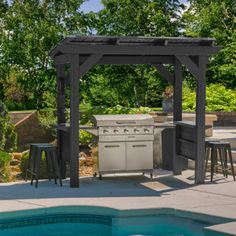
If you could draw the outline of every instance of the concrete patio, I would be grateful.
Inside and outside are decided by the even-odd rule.
[[[30,209],[41,209],[42,212],[47,212],[50,207],[71,205],[78,206],[84,205],[95,206],[109,207],[121,210],[133,209],[156,208],[170,208],[204,214],[231,219],[236,221],[236,183],[232,180],[231,176],[225,180],[221,174],[215,175],[215,180],[212,184],[207,180],[205,185],[195,185],[194,180],[193,171],[189,170],[183,172],[182,176],[173,176],[171,172],[160,170],[155,170],[155,179],[151,180],[147,176],[137,175],[113,175],[105,176],[102,181],[91,177],[87,177],[81,178],[81,184],[80,188],[70,188],[68,180],[63,181],[63,188],[51,182],[44,180],[40,181],[38,188],[31,186],[29,182],[19,182],[0,184],[0,205],[1,217],[7,216],[9,212]],[[236,224],[230,224],[230,231],[236,233]]]

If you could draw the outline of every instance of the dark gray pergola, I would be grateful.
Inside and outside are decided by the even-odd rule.
[[[79,181],[78,170],[79,164],[78,160],[79,152],[79,84],[80,78],[86,74],[94,65],[113,64],[147,64],[156,67],[160,73],[174,88],[174,122],[176,122],[175,146],[174,167],[174,174],[181,174],[183,161],[186,157],[195,161],[195,183],[204,183],[205,132],[205,93],[206,81],[205,76],[209,56],[218,52],[219,48],[215,44],[215,40],[208,38],[187,38],[155,37],[121,37],[99,36],[69,36],[60,42],[55,48],[51,50],[50,55],[53,60],[56,68],[57,74],[58,105],[57,109],[58,121],[58,146],[62,169],[62,174],[65,175],[65,164],[66,160],[70,160],[70,187],[79,187]],[[186,124],[182,122],[182,65],[184,65],[196,79],[197,84],[196,95],[196,121],[194,125]],[[65,86],[70,86],[70,127],[66,127],[65,104]],[[172,73],[165,67],[168,63],[174,66],[174,73]]]

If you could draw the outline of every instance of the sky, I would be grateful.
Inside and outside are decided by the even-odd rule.
[[[82,4],[81,9],[82,10],[85,12],[89,12],[92,11],[97,12],[103,8],[103,7],[100,0],[87,0],[86,2]],[[180,0],[180,2],[185,3],[188,1],[186,0]]]

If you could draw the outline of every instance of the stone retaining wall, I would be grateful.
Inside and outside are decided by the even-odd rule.
[[[33,112],[27,116],[17,123],[15,124],[15,128],[17,135],[17,143],[18,151],[22,151],[28,148],[29,144],[37,142],[38,143],[48,142],[52,142],[54,139],[51,132],[42,128],[40,125],[38,118],[37,112]]]
[[[214,122],[214,125],[217,126],[236,126],[236,111],[232,112],[208,112],[208,114],[213,114],[217,115],[217,121]]]

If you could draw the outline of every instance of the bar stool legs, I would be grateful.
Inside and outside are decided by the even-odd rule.
[[[235,173],[233,163],[232,154],[231,150],[230,143],[224,142],[217,142],[213,141],[211,142],[206,142],[206,160],[205,164],[206,164],[205,170],[207,170],[207,168],[208,162],[210,157],[211,159],[211,182],[213,181],[213,177],[214,173],[217,173],[218,167],[221,166],[222,172],[223,174],[227,179],[228,175],[228,170],[231,169],[232,175],[235,182]],[[230,169],[228,166],[228,159],[230,162]],[[220,162],[220,165],[218,165],[218,158]]]
[[[42,154],[45,153],[46,165],[48,176],[49,181],[51,181],[52,176],[56,185],[57,183],[57,176],[59,179],[60,186],[62,186],[62,182],[61,177],[60,170],[57,157],[57,150],[56,146],[49,144],[32,144],[30,148],[29,157],[25,176],[25,180],[27,181],[28,173],[32,174],[31,175],[31,186],[33,183],[35,179],[36,183],[35,186],[37,189],[38,185],[40,168],[40,164],[42,159]]]

